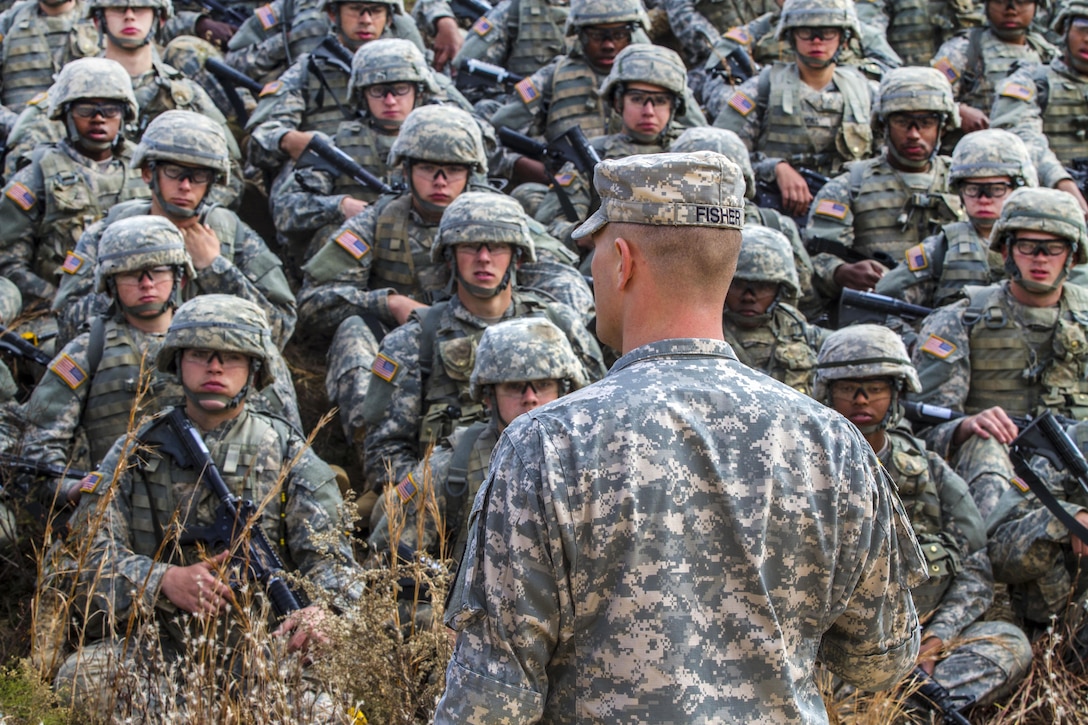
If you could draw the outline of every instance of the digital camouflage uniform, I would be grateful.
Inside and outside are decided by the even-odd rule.
[[[664,5],[671,28],[679,43],[688,65],[694,67],[706,60],[713,46],[717,45],[735,27],[744,25],[759,17],[778,12],[779,7],[775,0],[728,0],[721,2],[710,0],[665,0]]]
[[[751,153],[757,180],[776,184],[774,170],[779,162],[785,161],[795,168],[805,167],[827,176],[838,173],[846,161],[868,158],[873,142],[870,120],[872,91],[866,78],[854,67],[835,65],[832,83],[824,89],[813,89],[801,81],[796,62],[777,62],[741,84],[730,97],[715,120],[713,125],[737,132]],[[852,0],[786,0],[775,37],[784,40],[792,27],[810,26],[843,28],[844,36],[857,33],[858,26]]]
[[[913,356],[923,389],[916,400],[949,408],[970,415],[998,405],[1010,415],[1035,415],[1045,409],[1076,419],[1087,417],[1088,385],[1085,372],[1088,361],[1088,293],[1078,285],[1062,284],[1060,303],[1055,307],[1030,307],[1015,301],[1009,290],[1010,280],[985,287],[968,287],[965,299],[938,309],[924,320]],[[1083,216],[1073,196],[1057,190],[1023,188],[1011,193],[991,234],[991,249],[1000,250],[1005,243],[1005,235],[1019,229],[1043,231],[1058,235],[1075,245],[1068,262],[1084,263],[1087,258]],[[956,450],[951,442],[959,421],[953,420],[922,432],[930,449],[949,460],[968,484],[983,517],[989,516],[1012,475],[1007,448],[992,438],[973,436]]]
[[[898,265],[879,280],[874,291],[879,294],[891,296],[913,304],[931,307],[946,305],[962,297],[965,285],[989,285],[1005,278],[1004,263],[999,253],[990,249],[989,240],[981,237],[974,223],[969,220],[945,224],[939,232],[907,250]],[[948,173],[949,190],[956,191],[959,184],[972,179],[1007,176],[1014,188],[1038,186],[1036,173],[1027,149],[1019,139],[1009,132],[997,129],[986,129],[966,135],[955,147]]]
[[[885,35],[889,44],[902,59],[904,65],[928,65],[939,46],[951,37],[957,30],[977,26],[983,19],[978,5],[970,0],[859,0],[857,7],[858,16],[862,23]]]
[[[875,258],[889,268],[899,260],[904,251],[937,231],[941,224],[964,219],[960,198],[948,190],[948,158],[936,154],[936,147],[925,168],[903,170],[895,167],[889,157],[897,154],[886,131],[883,151],[875,158],[853,162],[843,174],[831,180],[816,194],[809,211],[805,234],[807,245],[812,252],[818,287],[829,297],[835,298],[842,290],[834,278],[835,271],[848,260],[842,258],[852,252]],[[941,115],[943,128],[951,130],[959,126],[958,110],[940,74],[932,69],[911,67],[894,70],[883,78],[873,115],[877,123],[886,125],[892,113],[935,112]]]
[[[58,274],[68,252],[73,249],[84,229],[102,216],[114,203],[151,194],[138,174],[128,169],[132,148],[120,132],[113,143],[91,142],[78,136],[72,124],[66,139],[35,149],[29,164],[15,174],[4,188],[0,203],[0,273],[18,284],[26,302],[51,303]],[[133,122],[138,112],[129,78],[122,67],[113,61],[97,58],[84,58],[70,62],[60,73],[50,98],[50,118],[68,124],[70,105],[82,99],[95,98],[120,102],[124,106],[123,119]],[[111,157],[102,163],[83,154],[84,147],[101,145],[111,150]]]
[[[816,660],[862,688],[888,687],[910,668],[917,653],[918,622],[908,589],[920,576],[920,554],[897,498],[864,440],[853,427],[815,402],[741,364],[722,340],[672,339],[647,343],[623,355],[602,381],[519,417],[499,438],[488,477],[472,505],[467,548],[447,610],[447,623],[460,632],[434,722],[674,722],[729,721],[828,722],[815,682]],[[741,226],[740,171],[722,156],[703,154],[657,155],[602,162],[594,180],[603,199],[601,209],[577,234],[591,234],[608,220],[655,224]]]
[[[723,323],[725,338],[741,362],[803,393],[811,395],[817,354],[827,334],[826,330],[810,324],[795,306],[800,290],[789,241],[783,234],[767,227],[746,224],[742,233],[742,242],[733,287],[742,287],[745,281],[775,283],[780,286],[775,300],[765,313],[757,318],[740,316],[725,307]]]
[[[1003,621],[979,621],[994,599],[994,586],[983,521],[963,479],[900,423],[902,413],[898,396],[904,392],[919,392],[921,387],[902,340],[892,330],[863,323],[831,333],[820,352],[814,397],[831,407],[830,384],[840,379],[890,378],[895,389],[887,415],[875,428],[883,429],[885,444],[876,455],[895,483],[924,556],[929,579],[911,590],[923,626],[921,638],[938,637],[945,645],[932,677],[955,697],[985,705],[1009,693],[1027,671],[1032,657],[1031,645],[1019,627]]]
[[[198,481],[196,468],[183,469],[155,444],[135,457],[130,439],[119,438],[97,470],[100,477],[84,481],[81,502],[71,521],[73,541],[91,541],[87,565],[78,572],[80,601],[86,600],[91,622],[101,626],[98,642],[90,625],[84,645],[61,666],[55,685],[75,685],[77,702],[102,686],[118,665],[106,657],[140,657],[141,645],[122,650],[130,617],[154,611],[162,653],[168,663],[184,655],[184,638],[195,634],[194,620],[159,593],[164,572],[172,565],[184,566],[202,560],[195,546],[160,546],[173,536],[174,511],[180,512],[183,527],[213,524],[219,501],[207,484]],[[332,470],[309,449],[302,437],[281,421],[247,409],[236,418],[201,434],[232,495],[265,504],[261,526],[289,570],[298,572],[324,590],[344,598],[355,598],[351,579],[355,568],[350,543],[338,524],[341,496]],[[260,309],[248,301],[224,295],[201,296],[180,307],[158,355],[159,371],[177,374],[176,357],[185,348],[198,348],[241,353],[262,361],[273,347]],[[222,643],[240,635],[230,614],[220,619]],[[272,381],[267,366],[261,367],[251,385],[255,390]],[[157,423],[153,421],[138,428],[136,436],[142,440]],[[94,526],[100,511],[105,523]],[[60,578],[72,575],[62,569]]]
[[[19,391],[11,370],[5,362],[0,361],[0,452],[9,453],[18,453],[23,435],[23,407],[18,403],[17,396]],[[22,298],[17,286],[6,278],[0,276],[0,324],[7,326],[18,317],[22,309]],[[0,544],[7,544],[16,540],[16,521],[14,513],[4,501],[0,501]],[[3,485],[10,485],[12,481],[11,473],[0,478]]]
[[[486,320],[471,313],[456,292],[449,300],[416,312],[408,322],[389,333],[381,342],[364,403],[366,473],[372,489],[381,491],[386,481],[399,481],[413,469],[431,444],[450,434],[456,426],[482,418],[482,406],[470,400],[468,384],[479,336],[497,320]],[[445,210],[431,254],[434,264],[449,259],[454,272],[457,267],[453,249],[457,244],[505,243],[514,248],[507,274],[513,292],[511,302],[501,319],[533,317],[547,318],[566,334],[588,380],[598,380],[605,372],[601,351],[594,337],[586,330],[578,314],[563,304],[543,302],[537,296],[519,291],[516,267],[519,259],[534,260],[534,250],[525,217],[514,200],[497,195],[492,202],[478,193],[462,194]],[[485,294],[464,289],[465,294]],[[458,279],[457,288],[467,283]]]

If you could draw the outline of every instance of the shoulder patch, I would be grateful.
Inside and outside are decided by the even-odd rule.
[[[529,104],[539,99],[539,94],[538,90],[533,83],[531,78],[526,78],[515,85],[517,92],[523,103]]]
[[[9,198],[24,211],[28,211],[33,208],[36,203],[36,197],[31,190],[20,182],[12,182],[5,191],[5,195]]]
[[[42,91],[35,95],[27,101],[27,105],[32,105],[36,106],[41,104],[48,99],[48,91]]]
[[[390,383],[395,376],[399,368],[399,364],[383,354],[379,353],[376,357],[372,365],[372,374]]]
[[[755,107],[754,101],[742,92],[738,91],[733,94],[727,104],[743,116],[747,116]]]
[[[932,333],[927,340],[922,345],[920,349],[925,352],[933,356],[941,359],[945,359],[951,355],[957,348],[957,346]]]
[[[401,500],[402,504],[407,503],[415,494],[418,488],[411,472],[396,486],[396,490]]]
[[[1034,95],[1034,88],[1030,88],[1022,84],[1014,82],[1008,82],[1003,87],[1000,94],[1001,96],[1014,98],[1023,101],[1030,101]]]
[[[1009,479],[1011,485],[1015,486],[1022,494],[1029,494],[1030,488],[1024,480],[1017,476],[1014,476]]]
[[[60,268],[62,272],[71,275],[77,273],[86,260],[75,252],[70,250],[67,253],[64,261]]]
[[[335,238],[335,242],[355,259],[359,260],[370,251],[369,245],[351,231],[345,230]]]
[[[723,37],[727,38],[746,45],[751,42],[751,36],[747,29],[743,26],[734,26],[725,33]]]
[[[564,173],[555,175],[554,178],[556,182],[559,186],[566,187],[570,186],[573,182],[575,175],[569,171]]]
[[[956,82],[959,78],[961,74],[951,63],[947,57],[943,57],[936,60],[932,64],[932,66],[944,74],[950,83]]]
[[[267,31],[276,26],[278,21],[277,17],[271,5],[267,4],[256,9],[254,13],[261,24],[263,29]]]
[[[908,267],[910,271],[914,272],[922,270],[928,267],[928,261],[925,254],[924,249],[922,244],[918,244],[908,249],[905,254]]]
[[[87,474],[80,482],[79,490],[83,493],[94,493],[103,479],[103,474],[96,471]]]
[[[848,208],[845,204],[827,199],[819,201],[813,213],[841,220],[844,219],[848,212]]]
[[[78,389],[87,379],[87,374],[67,353],[63,353],[51,363],[50,369],[68,385],[73,390]]]
[[[472,30],[482,37],[488,34],[493,29],[493,25],[486,16],[482,16],[472,25]]]
[[[272,95],[278,92],[284,85],[280,79],[269,83],[264,86],[259,93],[259,97],[263,97],[268,95]]]

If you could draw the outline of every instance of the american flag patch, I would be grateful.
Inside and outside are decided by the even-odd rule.
[[[570,186],[574,179],[574,174],[569,172],[560,174],[556,174],[554,178],[557,184],[563,187]]]
[[[1021,493],[1026,494],[1029,492],[1030,488],[1023,479],[1017,476],[1014,476],[1009,479],[1011,484],[1021,491]]]
[[[4,193],[9,198],[25,211],[29,211],[36,203],[36,196],[32,193],[28,187],[18,182],[12,182]]]
[[[74,274],[84,265],[85,259],[73,251],[68,251],[61,267],[61,271],[67,274]]]
[[[376,357],[372,365],[372,373],[387,382],[391,382],[399,367],[399,365],[383,354],[379,353]]]
[[[515,87],[523,103],[528,104],[539,99],[539,93],[532,81],[532,78],[526,78],[517,83]]]
[[[62,379],[71,389],[75,390],[87,380],[87,374],[66,352],[54,360],[49,368]]]
[[[738,91],[728,100],[728,105],[744,116],[751,112],[756,104],[744,93]]]
[[[79,490],[83,493],[94,493],[103,478],[102,474],[98,472],[93,472],[86,475],[80,482]]]
[[[723,37],[727,38],[746,45],[750,43],[751,37],[746,28],[742,26],[735,26],[726,32]]]
[[[472,25],[472,30],[480,36],[484,36],[493,29],[492,23],[488,20],[486,16],[482,16]]]
[[[848,211],[847,206],[842,203],[826,199],[820,201],[815,208],[814,213],[838,219],[844,219]]]
[[[40,105],[44,101],[48,99],[48,91],[42,91],[33,96],[27,103],[29,105]],[[1,35],[0,39],[2,39]]]
[[[259,93],[259,97],[263,97],[269,95],[277,93],[283,86],[283,81],[277,80],[269,83],[264,86]]]
[[[909,270],[913,272],[928,268],[928,262],[924,250],[923,245],[920,244],[910,248],[906,252],[906,259]]]
[[[922,350],[938,358],[945,359],[957,349],[955,345],[935,335],[931,334],[921,347]]]
[[[409,473],[396,487],[397,492],[400,497],[402,504],[407,503],[417,492],[418,488],[411,473]]]
[[[1024,101],[1029,101],[1033,95],[1032,89],[1018,83],[1011,82],[1002,87],[1001,96],[1009,97]]]
[[[351,255],[356,260],[360,259],[369,252],[370,248],[368,244],[350,231],[346,230],[335,238],[335,242]]]
[[[265,5],[258,8],[254,11],[264,30],[268,30],[274,27],[277,23],[277,17],[271,5]]]
[[[950,83],[954,83],[960,77],[960,73],[951,64],[947,57],[943,57],[933,62],[933,67],[943,73]]]

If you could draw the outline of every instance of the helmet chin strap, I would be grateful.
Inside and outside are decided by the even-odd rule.
[[[65,124],[69,140],[83,149],[88,151],[97,152],[104,151],[116,147],[121,143],[122,135],[119,131],[112,141],[97,141],[89,139],[80,134],[72,117],[70,108],[65,114]]]
[[[155,164],[153,161],[150,165],[151,175],[151,180],[149,184],[153,196],[163,210],[169,215],[179,219],[189,219],[198,216],[202,211],[205,201],[202,199],[195,209],[189,209],[167,202],[162,195],[158,174]]]
[[[1006,273],[1011,281],[1032,293],[1043,294],[1058,290],[1062,285],[1068,274],[1074,255],[1071,250],[1067,263],[1052,284],[1043,284],[1034,280],[1024,278],[1020,269],[1015,263],[1011,252],[1005,257],[1004,268]]]
[[[178,307],[180,303],[180,287],[179,280],[181,276],[180,270],[175,267],[173,274],[173,286],[170,294],[162,304],[154,303],[144,303],[132,306],[124,305],[117,292],[115,282],[111,277],[107,281],[108,290],[111,297],[122,311],[135,317],[158,317]]]
[[[466,280],[461,274],[456,261],[456,256],[451,248],[447,247],[445,251],[445,257],[452,266],[452,272],[447,292],[452,296],[455,290],[455,284],[462,286],[474,296],[485,299],[496,297],[512,284],[516,284],[516,274],[515,269],[522,253],[520,247],[516,251],[505,273],[497,286],[493,288],[485,288],[474,284]]]
[[[251,359],[250,368],[246,383],[234,397],[218,393],[203,393],[191,390],[185,383],[180,373],[181,367],[181,351],[175,354],[175,369],[179,371],[178,376],[186,398],[192,401],[201,408],[212,412],[237,408],[245,398],[261,365],[259,360]],[[219,403],[216,407],[208,408],[205,403]]]
[[[887,150],[889,156],[895,160],[897,164],[914,171],[925,171],[931,164],[937,155],[940,144],[940,136],[938,136],[938,141],[934,146],[929,156],[922,160],[910,159],[902,155],[891,141],[889,137],[889,132],[885,128],[884,137],[885,143]]]

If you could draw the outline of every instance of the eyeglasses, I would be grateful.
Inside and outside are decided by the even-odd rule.
[[[469,172],[469,166],[461,164],[436,164],[422,162],[424,163],[413,163],[411,167],[412,172],[418,172],[426,178],[436,180],[440,174],[446,179],[450,181],[455,181],[467,179]]]
[[[1009,182],[996,182],[984,183],[968,182],[961,185],[960,190],[964,197],[971,198],[977,198],[981,196],[993,199],[1000,199],[1007,195],[1013,187]]]
[[[550,394],[554,394],[558,395],[560,383],[557,379],[544,379],[542,380],[520,382],[507,382],[496,384],[496,394],[502,397],[513,398],[518,398],[523,397],[528,390],[532,389],[537,396]]]
[[[174,269],[169,266],[159,266],[151,268],[117,273],[114,277],[116,284],[124,286],[137,286],[146,278],[154,284],[160,284],[174,279]]]
[[[580,32],[586,40],[599,44],[611,41],[615,43],[626,43],[631,41],[632,35],[632,29],[630,25],[616,28],[582,27]]]
[[[898,113],[892,114],[888,117],[889,125],[898,130],[903,131],[909,130],[913,127],[917,128],[922,131],[931,131],[936,129],[940,125],[942,118],[940,114],[903,114]]]
[[[402,97],[408,95],[415,88],[414,84],[407,82],[399,82],[388,84],[379,84],[368,86],[365,90],[366,96],[372,99],[382,99],[391,94],[398,97]]]
[[[1088,34],[1088,17],[1076,17],[1071,20],[1068,27],[1070,31],[1074,31],[1081,35]]]
[[[486,249],[491,256],[503,256],[511,254],[513,250],[511,245],[506,243],[484,242],[474,243],[456,244],[455,251],[460,254],[475,256],[479,254],[482,249]]]
[[[162,163],[156,165],[156,168],[161,170],[167,178],[177,181],[189,180],[192,184],[199,185],[205,185],[211,183],[216,178],[216,171],[212,169],[183,166],[175,164]]]
[[[868,401],[875,401],[890,398],[892,394],[892,384],[885,380],[870,380],[866,381],[850,380],[836,380],[831,383],[830,388],[831,396],[836,399],[853,401],[861,392]]]
[[[758,298],[773,295],[778,292],[779,284],[775,282],[745,280],[739,279],[735,279],[732,285],[737,293],[742,294],[749,293]]]
[[[1038,0],[986,0],[990,4],[995,4],[1003,6],[1007,8],[1012,7],[1023,8],[1029,5],[1035,5]]]
[[[375,17],[388,11],[388,6],[383,4],[373,3],[375,4],[366,4],[352,3],[342,5],[350,14],[358,16],[367,15]]]
[[[181,359],[183,364],[208,366],[213,360],[217,361],[224,370],[244,368],[250,366],[250,357],[242,353],[198,348],[189,348],[182,351]]]
[[[799,39],[807,42],[817,38],[823,41],[828,41],[840,37],[842,29],[833,27],[801,27],[793,29],[794,36]]]
[[[70,107],[71,112],[77,117],[86,119],[91,118],[97,115],[107,119],[112,119],[120,117],[124,111],[124,107],[121,103],[103,102],[75,102]]]
[[[1054,257],[1063,255],[1071,249],[1069,243],[1061,240],[1045,240],[1023,239],[1014,239],[1012,246],[1016,253],[1026,256],[1034,257],[1040,254],[1049,257]]]
[[[633,104],[638,107],[643,107],[648,103],[655,108],[666,107],[671,107],[674,101],[674,97],[671,93],[663,92],[649,92],[637,90],[628,90],[623,93],[624,100]]]

